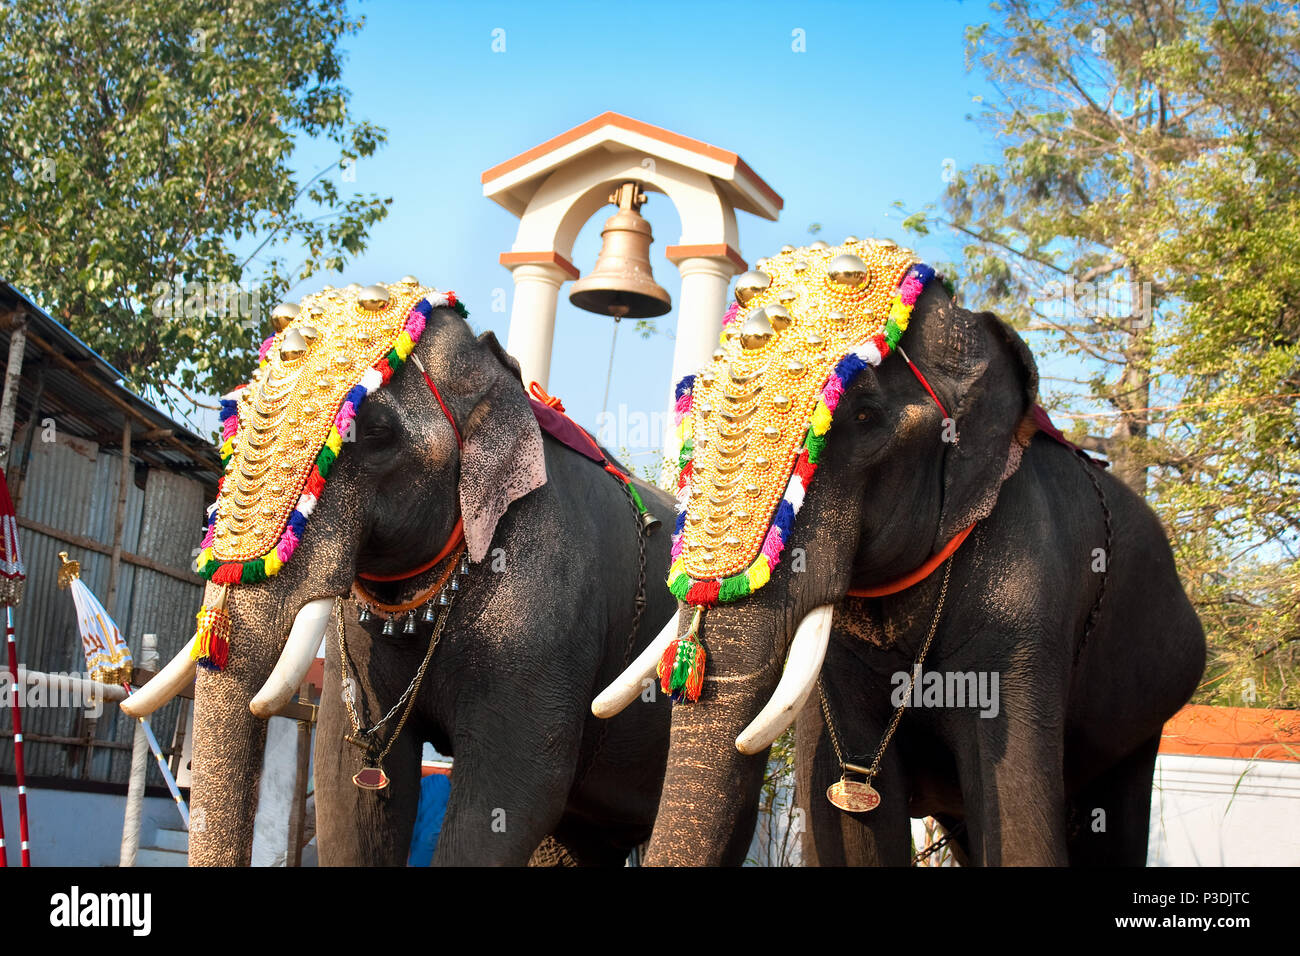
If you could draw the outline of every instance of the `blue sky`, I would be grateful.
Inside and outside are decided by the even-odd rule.
[[[481,172],[608,109],[735,151],[786,200],[776,223],[739,213],[741,253],[750,263],[787,243],[807,243],[811,222],[823,225],[818,237],[836,243],[849,233],[903,239],[895,199],[915,209],[940,195],[944,160],[963,166],[995,156],[995,144],[969,119],[979,108],[972,98],[989,92],[980,75],[965,72],[964,28],[994,16],[985,5],[951,2],[879,3],[493,3],[456,4],[381,0],[352,5],[368,21],[360,34],[347,39],[344,75],[355,115],[388,128],[388,145],[357,165],[356,181],[341,188],[393,197],[388,218],[373,230],[369,248],[339,276],[314,276],[293,291],[303,295],[321,284],[391,280],[407,273],[462,295],[477,329],[491,328],[505,341],[510,313],[490,311],[494,289],[512,290],[511,275],[497,260],[513,244],[517,219],[482,195]],[[578,421],[593,428],[601,403],[610,345],[610,321],[569,306],[567,284],[561,291],[550,385]],[[643,341],[625,328],[619,335],[609,407],[658,412],[668,390],[673,342],[666,333]],[[680,224],[667,198],[653,193],[643,211],[655,231],[652,261],[656,278],[676,299],[680,280],[662,250],[679,239]],[[598,255],[600,225],[612,208],[589,221],[574,249],[574,262],[585,274]],[[297,157],[304,178],[333,161],[337,154],[307,143]],[[912,246],[929,260],[953,259],[959,246],[946,236]],[[492,52],[493,30],[504,30],[505,52]],[[662,332],[672,333],[676,311],[659,320]],[[806,52],[793,51],[795,30],[801,30]]]

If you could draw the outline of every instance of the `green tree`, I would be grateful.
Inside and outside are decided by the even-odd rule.
[[[1028,334],[1045,372],[1045,401],[1084,447],[1107,455],[1118,475],[1151,501],[1169,530],[1185,585],[1207,629],[1212,655],[1200,699],[1239,704],[1300,705],[1300,673],[1294,643],[1299,635],[1300,452],[1295,441],[1300,373],[1300,21],[1291,5],[1140,0],[1034,2],[1012,0],[996,6],[1002,21],[968,31],[969,62],[983,71],[997,93],[979,118],[1001,143],[1001,159],[959,171],[939,203],[908,216],[907,226],[920,233],[947,226],[965,239],[958,284],[966,300],[995,310]]]
[[[389,199],[340,192],[358,158],[371,155],[386,139],[384,129],[350,118],[339,44],[363,24],[347,17],[342,0],[6,0],[0,10],[0,271],[120,369],[132,386],[165,397],[167,387],[220,393],[246,378],[266,329],[264,316],[296,277],[342,268],[346,258],[364,250],[368,229],[386,215]],[[304,183],[288,164],[295,146],[306,140],[334,144],[339,160]]]

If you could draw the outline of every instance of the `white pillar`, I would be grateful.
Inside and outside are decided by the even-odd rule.
[[[140,830],[150,750],[143,720],[136,720],[131,767],[128,785],[123,834],[120,852],[119,867],[135,867],[141,835]],[[143,634],[139,666],[146,670],[157,670],[159,658],[156,633]]]
[[[677,261],[681,279],[672,373],[668,399],[669,427],[665,436],[664,458],[661,473],[661,485],[667,487],[676,479],[676,466],[679,449],[675,430],[671,426],[675,404],[674,389],[683,376],[698,372],[711,360],[713,351],[718,347],[723,317],[728,304],[727,294],[731,278],[738,270],[736,264],[725,256],[690,256]]]
[[[525,388],[533,380],[546,389],[548,381],[558,295],[561,284],[570,276],[557,266],[543,263],[529,263],[513,266],[514,293],[506,349],[520,362]]]

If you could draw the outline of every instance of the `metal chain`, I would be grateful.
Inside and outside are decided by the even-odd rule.
[[[1077,664],[1083,648],[1090,636],[1099,616],[1103,598],[1106,590],[1113,538],[1112,515],[1096,473],[1098,467],[1089,456],[1081,450],[1075,449],[1085,468],[1085,472],[1093,486],[1100,503],[1105,527],[1105,547],[1103,553],[1103,567],[1101,581],[1096,596],[1085,621],[1084,631],[1074,651],[1074,663]]]
[[[897,708],[880,742],[871,765],[865,773],[868,783],[878,775],[883,756],[894,734],[909,703],[917,672],[922,666],[935,635],[944,605],[949,582],[953,559],[951,555],[946,562],[942,585],[928,634],[916,658],[909,676],[908,689],[902,703]],[[846,771],[846,762],[843,756],[836,727],[831,715],[821,678],[819,676],[818,689],[823,713],[842,772]]]
[[[965,821],[960,821],[941,838],[933,842],[913,856],[911,863],[915,865],[923,861],[944,847],[964,831],[966,826]]]
[[[376,759],[378,763],[382,762],[399,736],[410,714],[417,694],[434,652],[440,640],[452,605],[444,605],[433,630],[425,657],[401,697],[380,721],[368,728],[363,729],[353,705],[352,695],[344,693],[344,699],[355,734],[368,738],[372,737],[405,705],[401,718],[386,746]],[[345,683],[348,679],[348,657],[345,640],[345,631],[342,618],[342,600],[336,597],[335,606],[342,678]],[[359,681],[355,686],[360,689]]]

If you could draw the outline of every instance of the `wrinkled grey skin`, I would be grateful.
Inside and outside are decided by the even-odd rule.
[[[607,727],[590,714],[589,702],[657,632],[675,610],[661,583],[667,571],[670,536],[665,528],[646,538],[646,612],[629,650],[638,569],[637,520],[620,485],[597,465],[545,436],[546,484],[516,500],[497,524],[490,551],[463,583],[407,724],[382,766],[393,782],[381,792],[359,790],[350,780],[362,766],[362,752],[342,738],[353,730],[343,704],[337,631],[331,622],[315,753],[317,831],[322,865],[405,865],[414,826],[422,741],[455,758],[452,791],[434,861],[438,864],[523,864],[549,833],[579,863],[621,863],[628,850],[649,836],[666,760],[667,702],[638,702]],[[231,588],[228,604],[234,631],[228,668],[222,673],[202,673],[197,684],[191,865],[248,865],[266,726],[247,707],[273,667],[297,609],[316,597],[348,594],[357,571],[391,575],[418,566],[438,552],[455,524],[461,459],[475,449],[472,467],[509,479],[512,436],[532,417],[516,366],[489,332],[476,340],[465,322],[451,310],[436,310],[415,353],[440,389],[466,441],[460,453],[450,426],[412,362],[366,400],[292,560],[270,581]],[[370,724],[397,702],[425,655],[433,625],[421,624],[417,635],[380,636],[378,623],[363,631],[351,601],[346,601],[346,640],[361,721]],[[382,600],[397,604],[431,585],[434,571],[403,585],[373,585]],[[645,505],[665,519],[672,514],[672,499],[639,483]]]
[[[1014,431],[1035,398],[1038,375],[1020,337],[993,316],[956,309],[937,282],[922,295],[902,344],[956,420],[959,442],[942,442],[942,414],[898,354],[863,372],[838,404],[826,449],[781,563],[766,587],[738,603],[712,608],[704,618],[709,671],[699,703],[674,707],[668,768],[648,864],[734,864],[742,861],[754,826],[766,755],[742,756],[733,743],[776,686],[795,626],[814,607],[830,603],[838,608],[822,677],[848,762],[869,765],[893,713],[893,674],[909,672],[934,616],[944,570],[891,597],[846,598],[848,589],[882,585],[919,566],[973,520],[982,519],[953,559],[946,601],[925,670],[998,674],[998,715],[983,719],[977,707],[908,709],[874,783],[883,800],[873,812],[849,815],[831,806],[824,792],[840,775],[814,692],[797,721],[797,800],[804,813],[804,851],[807,864],[908,865],[911,854],[908,817],[932,814],[948,826],[966,822],[957,854],[974,865],[1144,864],[1153,764],[1163,722],[1190,697],[1204,668],[1203,631],[1182,590],[1162,528],[1146,504],[1112,476],[1096,470],[1114,526],[1104,601],[1096,626],[1074,661],[1102,576],[1092,570],[1095,550],[1106,547],[1102,508],[1081,459],[1044,435],[1035,435],[1016,474],[1000,485]],[[807,570],[791,572],[791,553],[802,547]]]

